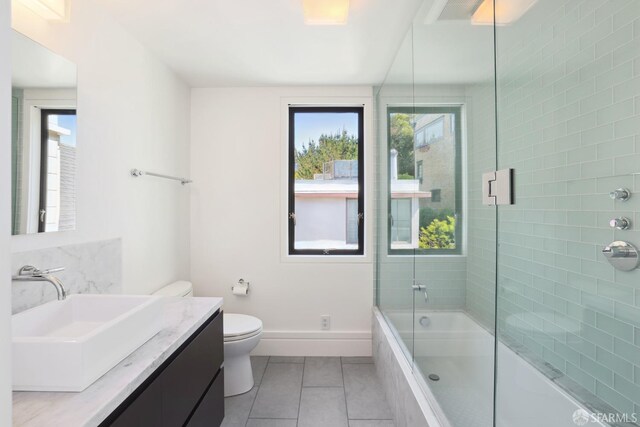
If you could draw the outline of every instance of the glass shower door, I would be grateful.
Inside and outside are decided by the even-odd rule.
[[[400,144],[394,147],[400,160],[410,159],[411,168],[398,174],[398,186],[405,185],[404,189],[394,193],[413,196],[415,217],[415,235],[408,250],[400,244],[389,249],[396,257],[411,256],[414,267],[413,369],[417,380],[444,426],[459,427],[492,427],[494,398],[494,334],[496,271],[496,208],[482,204],[482,174],[496,169],[495,108],[493,37],[493,26],[476,26],[469,22],[450,22],[445,19],[427,23],[420,15],[411,30],[412,62],[412,105],[386,104],[389,141],[403,129],[412,136],[407,148]]]
[[[499,206],[499,245],[497,316],[498,348],[497,371],[496,426],[513,427],[596,425],[632,426],[640,424],[640,269],[626,271],[609,264],[606,254],[635,266],[633,258],[608,246],[620,240],[640,247],[640,197],[633,193],[640,191],[640,79],[640,3],[636,0],[539,0],[515,14],[500,16],[501,24],[496,30],[498,129],[498,166],[515,168],[515,206]],[[496,12],[504,9],[511,0],[496,0]]]
[[[496,208],[482,204],[482,174],[496,169],[495,92],[494,87],[494,34],[492,25],[473,25],[469,18],[451,20],[444,9],[435,21],[426,18],[435,2],[426,2],[403,42],[383,84],[376,92],[378,141],[377,164],[377,303],[412,367],[414,375],[443,427],[493,427],[496,271]]]
[[[376,118],[378,125],[378,141],[376,185],[376,196],[377,218],[376,235],[377,239],[376,250],[377,304],[396,337],[409,363],[413,363],[415,312],[414,302],[415,266],[414,248],[417,243],[417,205],[411,193],[417,190],[417,182],[414,178],[414,163],[410,155],[413,145],[413,133],[407,114],[396,114],[390,113],[395,108],[413,108],[412,57],[411,32],[408,33],[398,52],[387,79],[383,85],[376,90]]]

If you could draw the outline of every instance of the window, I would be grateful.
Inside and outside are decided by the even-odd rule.
[[[362,255],[364,251],[364,152],[363,133],[364,126],[363,107],[298,107],[290,106],[289,112],[288,231],[288,254],[293,255]]]
[[[460,254],[462,250],[462,228],[459,222],[462,217],[462,170],[461,107],[453,106],[421,106],[417,107],[388,107],[388,151],[389,179],[388,209],[389,221],[388,230],[389,254]],[[414,130],[411,134],[407,129]]]
[[[443,139],[444,137],[444,129],[445,117],[436,115],[428,115],[436,117],[429,117],[428,121],[422,121],[415,124],[421,127],[416,129],[415,133],[416,137],[416,147],[422,147],[434,143]]]
[[[71,109],[41,109],[40,129],[41,146],[40,159],[40,184],[39,199],[38,232],[44,232],[71,230],[75,228],[75,183],[76,111]]]
[[[444,138],[444,117],[440,117],[431,122],[425,126],[426,141],[428,144],[433,143],[440,140]]]
[[[400,199],[391,199],[391,239],[393,244],[412,244],[412,234],[411,230],[412,220],[412,198],[402,198]]]
[[[415,132],[415,141],[416,147],[420,147],[426,145],[426,133],[424,128]]]

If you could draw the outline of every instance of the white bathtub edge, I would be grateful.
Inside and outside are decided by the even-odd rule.
[[[429,403],[422,389],[418,383],[409,364],[397,342],[395,337],[392,332],[378,307],[373,307],[373,312],[377,322],[383,333],[403,374],[404,378],[409,386],[428,424],[428,427],[447,427],[440,422],[434,410]],[[377,355],[374,350],[374,357]]]

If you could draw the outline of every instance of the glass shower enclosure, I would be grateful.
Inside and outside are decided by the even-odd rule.
[[[465,427],[511,426],[640,425],[640,274],[632,250],[640,245],[640,196],[633,197],[640,189],[640,2],[633,0],[494,0],[458,2],[424,2],[406,35],[383,84],[376,91],[377,152],[376,301],[442,426]]]

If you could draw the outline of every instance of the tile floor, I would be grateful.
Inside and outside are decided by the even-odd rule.
[[[252,357],[253,372],[255,381],[255,387],[245,394],[224,399],[226,415],[222,427],[394,427],[391,412],[378,379],[372,359],[368,357],[273,357]]]

